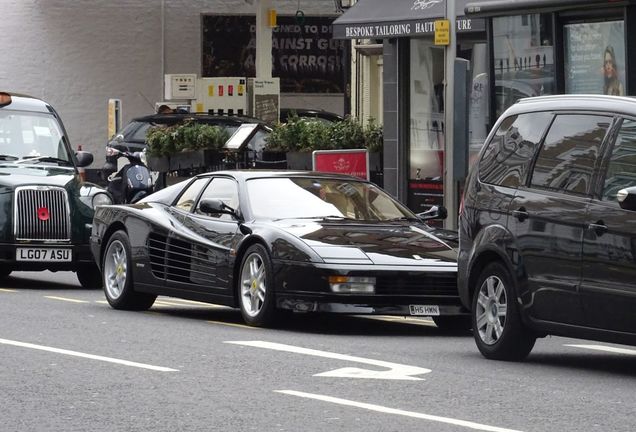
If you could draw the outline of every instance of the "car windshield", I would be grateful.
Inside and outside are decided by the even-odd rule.
[[[4,109],[0,111],[0,155],[3,155],[5,160],[32,159],[37,159],[43,162],[62,161],[68,162],[72,160],[64,141],[64,137],[60,125],[52,114],[8,110]]]
[[[376,186],[361,181],[304,177],[293,177],[289,178],[264,178],[252,179],[247,182],[247,188],[249,204],[255,218],[272,219],[319,218],[370,221],[413,220],[417,219],[415,215]]]

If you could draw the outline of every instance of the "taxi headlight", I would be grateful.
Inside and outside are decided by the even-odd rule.
[[[113,203],[113,202],[110,196],[106,193],[98,193],[93,196],[92,201],[92,207],[95,208],[98,206],[103,205],[109,205]]]

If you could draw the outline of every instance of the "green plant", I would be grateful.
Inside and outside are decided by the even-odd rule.
[[[221,149],[229,138],[230,134],[226,129],[218,126],[204,124],[191,121],[182,124],[168,127],[156,127],[150,128],[146,136],[147,150],[148,154],[152,156],[168,156],[177,152],[191,150],[206,149],[217,150]]]
[[[348,117],[340,122],[328,123],[312,120],[302,119],[297,116],[291,116],[287,123],[274,126],[272,133],[268,136],[266,150],[280,152],[310,152],[314,150],[353,149],[368,148],[370,152],[381,151],[383,139],[382,128],[372,118],[365,127],[356,118]]]

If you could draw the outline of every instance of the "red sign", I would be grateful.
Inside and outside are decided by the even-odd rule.
[[[362,149],[353,149],[349,150],[322,150],[313,152],[313,171],[336,173],[349,175],[369,180],[369,171],[368,154],[367,150]]]

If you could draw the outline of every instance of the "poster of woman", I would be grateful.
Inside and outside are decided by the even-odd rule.
[[[564,26],[565,60],[565,81],[566,93],[592,94],[626,95],[623,80],[625,76],[625,38],[623,21],[608,21],[610,22],[570,24]]]

